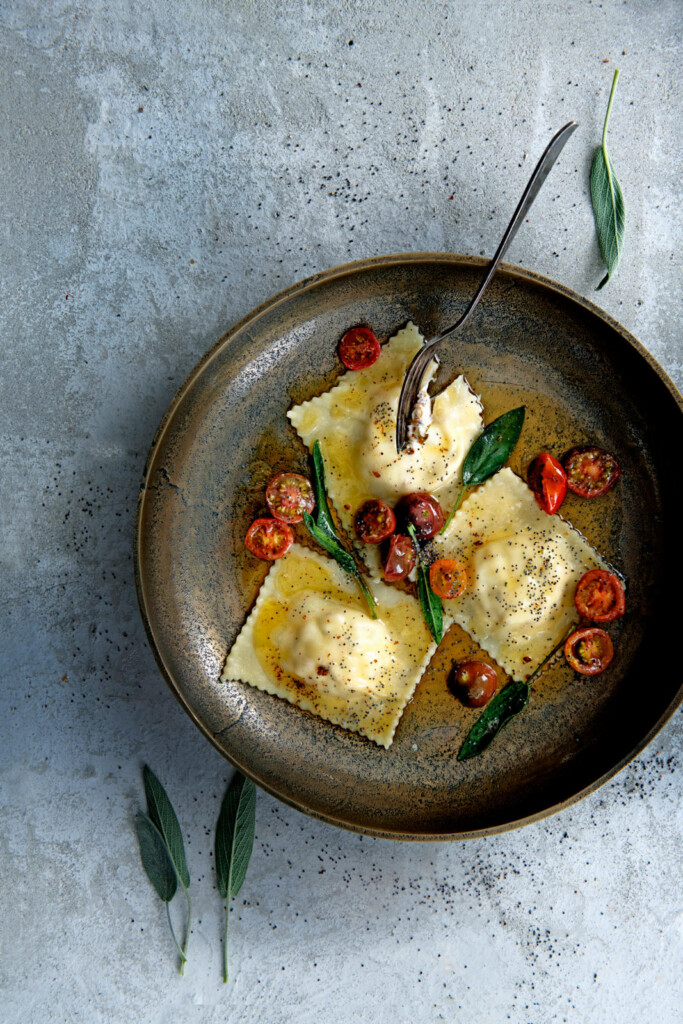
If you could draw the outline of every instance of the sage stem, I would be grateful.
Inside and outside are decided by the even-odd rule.
[[[187,958],[176,937],[170,913],[170,901],[165,901],[168,923],[173,940],[181,960],[179,972],[181,975],[184,974],[184,965]]]
[[[608,158],[606,147],[606,139],[608,124],[611,112],[612,105],[618,80],[620,73],[618,69],[615,70],[605,119],[602,136],[602,147],[606,162]]]
[[[229,905],[230,895],[228,894],[225,901],[225,917],[224,934],[223,957],[223,982],[225,985],[228,981],[228,933],[229,911]]]
[[[469,488],[466,484],[461,490],[456,501],[447,518],[440,532],[440,535],[444,533],[449,525],[455,513],[458,509]]]
[[[359,572],[356,577],[358,585],[362,593],[369,610],[370,614],[373,619],[377,619],[377,608],[374,596],[361,576]]]
[[[187,900],[187,914],[185,930],[185,936],[183,948],[183,962],[180,971],[181,975],[184,974],[184,963],[187,959],[187,951],[189,942],[191,918],[191,900],[188,889],[184,888],[185,895]]]

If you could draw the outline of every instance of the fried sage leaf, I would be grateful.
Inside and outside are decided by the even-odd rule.
[[[467,736],[460,749],[457,759],[464,760],[474,756],[485,750],[505,724],[522,711],[526,705],[530,692],[530,684],[556,656],[573,630],[573,625],[560,641],[533,672],[523,681],[512,681],[497,694],[484,709]]]
[[[321,448],[317,439],[314,443],[312,455],[314,469],[313,484],[316,503],[315,516],[316,525],[332,539],[337,539],[337,531],[330,511],[326,493],[324,463]]]
[[[223,982],[228,982],[228,936],[229,900],[238,894],[244,881],[253,849],[255,826],[256,789],[253,782],[237,772],[233,777],[224,797],[216,826],[215,847],[215,860],[218,891],[225,902],[225,923],[223,957]]]
[[[358,572],[354,558],[341,545],[337,538],[329,535],[324,529],[317,524],[312,516],[304,511],[303,516],[305,524],[311,535],[338,563],[347,573],[355,576]]]
[[[440,643],[443,636],[443,612],[441,599],[435,594],[430,585],[428,568],[424,562],[413,524],[409,523],[407,528],[416,551],[417,559],[417,573],[418,595],[424,618],[431,634],[436,643]]]
[[[521,406],[505,413],[489,424],[471,447],[463,463],[462,476],[463,487],[472,487],[483,483],[502,468],[517,444],[520,436],[525,416],[525,407]]]
[[[503,414],[487,426],[470,448],[463,464],[462,473],[462,489],[440,532],[444,533],[466,494],[469,488],[483,483],[502,468],[514,449],[520,437],[525,417],[525,406],[521,406]]]
[[[608,272],[598,285],[598,290],[604,287],[616,271],[622,251],[625,231],[625,206],[623,194],[607,149],[606,138],[609,119],[619,74],[618,68],[614,74],[603,130],[601,146],[596,152],[592,163],[590,181],[591,197],[598,240],[602,257]]]
[[[354,558],[342,545],[328,505],[326,493],[324,463],[319,443],[316,439],[313,448],[313,484],[316,501],[315,516],[303,512],[303,520],[312,537],[332,556],[345,571],[354,577],[362,593],[372,618],[377,618],[377,609],[374,597],[362,576]]]
[[[486,749],[507,722],[521,712],[526,705],[529,695],[529,685],[527,681],[520,682],[512,681],[493,697],[481,714],[468,734],[459,751],[457,758],[460,761],[476,756]]]

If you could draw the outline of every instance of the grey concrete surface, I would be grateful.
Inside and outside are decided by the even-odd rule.
[[[534,159],[553,130],[573,116],[582,124],[508,256],[591,296],[601,274],[586,180],[615,65],[622,71],[609,139],[628,205],[627,243],[619,275],[597,298],[661,360],[679,386],[683,381],[680,333],[680,4],[672,0],[488,0],[446,3],[379,0],[283,3],[218,0],[5,0],[0,9],[0,57],[2,558],[0,732],[0,1018],[5,1022],[320,1022],[658,1022],[681,1021],[683,936],[680,757],[683,720],[679,712],[645,752],[602,791],[552,819],[506,836],[449,846],[391,844],[337,831],[259,795],[253,864],[231,916],[231,984],[220,985],[220,908],[212,877],[212,827],[230,770],[171,698],[146,644],[134,593],[131,549],[136,495],[147,446],[172,394],[198,358],[232,322],[279,289],[324,268],[358,257],[404,250],[491,253]],[[147,760],[169,788],[186,832],[196,911],[185,978],[178,977],[162,908],[141,871],[132,825]]]

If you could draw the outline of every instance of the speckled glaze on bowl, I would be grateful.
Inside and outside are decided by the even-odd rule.
[[[541,677],[525,710],[481,757],[460,764],[454,756],[474,716],[449,694],[445,680],[454,657],[479,649],[455,626],[431,663],[388,751],[244,684],[218,682],[225,657],[252,604],[268,567],[246,553],[242,542],[250,520],[264,509],[264,486],[273,473],[287,469],[307,472],[307,453],[285,417],[287,408],[331,386],[341,371],[335,350],[340,337],[351,325],[368,322],[383,341],[411,318],[428,337],[453,323],[473,293],[487,261],[471,257],[427,253],[376,258],[332,269],[290,288],[256,309],[221,338],[182,385],[159,427],[146,464],[139,503],[135,547],[138,595],[150,642],[171,689],[206,736],[237,767],[276,797],[327,822],[375,836],[400,839],[457,839],[508,830],[557,811],[603,784],[648,743],[683,699],[678,673],[670,671],[671,646],[678,632],[681,482],[670,470],[670,453],[682,440],[683,400],[659,365],[625,329],[585,299],[530,271],[503,264],[472,323],[443,358],[444,379],[463,371],[484,400],[487,420],[524,401],[528,409],[524,433],[510,465],[522,474],[539,449],[560,454],[575,443],[594,442],[615,453],[623,468],[622,481],[609,496],[590,503],[570,496],[562,511],[628,578],[628,614],[611,629],[617,653],[612,669],[595,680],[577,676],[559,662]]]

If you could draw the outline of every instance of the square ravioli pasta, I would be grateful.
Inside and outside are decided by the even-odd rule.
[[[378,605],[378,619],[372,619],[353,579],[331,560],[296,543],[283,558],[273,563],[252,611],[228,655],[220,681],[238,680],[281,698],[346,729],[361,734],[387,749],[391,745],[400,718],[436,648],[422,617],[420,606],[412,596],[379,582],[369,583]]]
[[[444,601],[444,606],[461,627],[516,680],[523,680],[541,664],[579,619],[574,603],[575,586],[586,570],[610,567],[582,535],[558,515],[549,515],[540,509],[530,488],[508,468],[504,468],[487,482],[469,495],[454,517],[444,534],[435,538],[434,545],[439,557],[455,558],[466,566],[468,587],[460,598]]]
[[[482,404],[461,375],[434,399],[430,427],[424,443],[408,447],[398,456],[395,445],[396,415],[401,386],[408,366],[425,341],[416,325],[409,323],[383,346],[379,359],[366,370],[346,372],[331,390],[291,409],[287,415],[309,450],[319,440],[325,465],[327,490],[344,529],[375,578],[382,578],[378,546],[364,544],[357,539],[353,527],[355,512],[368,499],[380,499],[393,507],[401,496],[412,492],[427,491],[437,498],[447,514],[459,492],[462,463],[471,445],[482,430]]]

